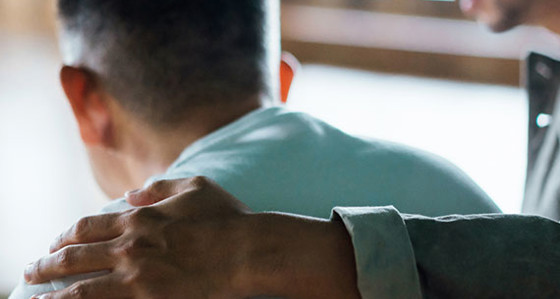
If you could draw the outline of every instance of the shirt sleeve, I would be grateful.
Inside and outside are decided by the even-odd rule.
[[[438,298],[560,298],[560,223],[544,218],[534,216],[502,215],[451,216],[436,218],[400,214],[393,208],[335,208],[332,219],[342,219],[352,238],[355,251],[358,276],[358,285],[363,298]]]
[[[363,299],[396,298],[421,298],[421,288],[413,250],[404,221],[396,209],[389,207],[379,208],[334,208],[333,219],[343,221],[351,236],[354,246],[358,277],[358,288]]]

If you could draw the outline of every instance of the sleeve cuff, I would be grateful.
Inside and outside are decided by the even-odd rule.
[[[394,207],[384,207],[342,208],[333,209],[332,220],[343,221],[352,239],[356,261],[358,278],[358,287],[363,299],[396,298],[423,298],[413,249],[406,226],[399,212]]]

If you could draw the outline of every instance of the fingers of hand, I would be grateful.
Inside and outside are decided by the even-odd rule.
[[[116,273],[112,273],[107,275],[78,282],[66,289],[32,297],[32,299],[93,299],[104,298],[108,299],[113,298],[130,298],[134,297],[129,293],[131,288],[126,288],[124,284],[122,275]]]
[[[108,242],[99,243],[84,245],[75,245],[63,248],[55,253],[43,258],[36,262],[29,265],[26,269],[24,275],[25,279],[28,283],[37,284],[60,278],[79,274],[95,272],[103,270],[111,270],[115,265],[114,260],[110,254],[110,250],[112,243]]]
[[[115,214],[110,214],[87,217],[81,219],[68,230],[60,235],[51,245],[50,249],[50,253],[53,253],[66,246],[77,244],[91,243],[98,242],[107,241],[115,238],[122,234],[124,230],[124,226],[121,220],[122,213],[117,213]]]

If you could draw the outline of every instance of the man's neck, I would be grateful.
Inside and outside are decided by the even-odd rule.
[[[219,105],[219,107],[198,107],[196,112],[185,117],[185,121],[173,127],[154,129],[142,123],[132,124],[127,131],[127,136],[123,141],[123,152],[126,156],[125,165],[128,171],[132,187],[142,186],[149,177],[159,174],[164,173],[171,164],[176,161],[184,149],[200,139],[217,130],[234,122],[249,113],[264,106],[258,101],[250,101],[229,105]]]

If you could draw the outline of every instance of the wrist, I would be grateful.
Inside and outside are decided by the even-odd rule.
[[[245,223],[244,266],[237,279],[244,295],[248,297],[262,295],[295,298],[360,298],[357,289],[355,262],[352,244],[349,236],[343,224],[339,222],[329,222],[324,220],[298,217],[279,214],[253,214],[247,216]]]

